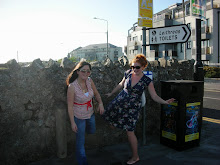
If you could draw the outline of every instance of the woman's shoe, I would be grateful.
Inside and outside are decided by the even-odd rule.
[[[139,158],[135,159],[137,160],[130,159],[127,163],[128,165],[132,165],[139,161]]]

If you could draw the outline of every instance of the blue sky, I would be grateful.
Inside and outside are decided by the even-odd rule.
[[[57,60],[66,56],[68,52],[81,46],[85,46],[91,44],[106,43],[106,33],[107,25],[105,21],[92,19],[96,17],[108,20],[109,43],[122,47],[126,46],[127,40],[127,35],[128,31],[137,20],[138,16],[138,0],[0,0],[0,63],[4,63],[11,59],[17,59],[17,51],[18,53],[18,61],[21,62],[32,61],[38,58],[42,60],[48,60],[50,59]],[[153,9],[154,13],[158,12],[173,4],[182,2],[182,0],[153,0]]]

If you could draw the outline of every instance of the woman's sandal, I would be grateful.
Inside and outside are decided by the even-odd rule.
[[[132,165],[139,161],[140,159],[139,158],[135,160],[130,159],[127,163],[128,165]]]

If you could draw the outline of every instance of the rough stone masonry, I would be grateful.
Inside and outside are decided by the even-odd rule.
[[[34,60],[29,66],[22,66],[14,60],[8,61],[0,71],[0,164],[26,164],[29,162],[56,155],[63,157],[74,152],[75,140],[74,134],[71,130],[69,119],[67,114],[66,93],[66,87],[65,80],[67,76],[76,65],[65,57],[60,64],[52,60],[43,63],[40,59]],[[93,79],[105,105],[115,96],[108,98],[104,94],[109,92],[120,82],[123,77],[125,70],[129,69],[127,58],[122,58],[113,64],[109,58],[102,62],[92,62],[92,73],[91,78]],[[181,79],[188,80],[193,80],[193,67],[194,61],[178,61],[174,59],[166,61],[164,58],[150,63],[147,69],[153,72],[153,81],[158,95],[160,95],[160,80],[179,80]],[[105,121],[96,112],[96,120],[97,130],[95,135],[86,135],[86,148],[99,147],[106,145],[116,144],[127,140],[125,132],[118,129],[111,129]],[[151,100],[147,92],[147,96],[146,112],[147,110],[146,130],[147,134],[159,134],[160,120],[160,105]],[[139,140],[142,138],[142,117],[137,126],[136,133]]]

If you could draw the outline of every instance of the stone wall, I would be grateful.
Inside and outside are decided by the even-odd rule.
[[[67,141],[67,153],[70,154],[74,153],[75,139],[74,133],[71,130],[69,119],[67,114],[66,95],[66,89],[65,80],[70,71],[74,68],[75,64],[65,58],[60,65],[53,61],[43,62],[38,59],[33,61],[29,66],[21,66],[14,59],[3,65],[5,69],[0,69],[0,159],[0,164],[26,164],[29,162],[56,155],[65,157],[65,153],[60,153],[58,151],[61,146],[65,150],[65,141]],[[114,96],[106,99],[105,94],[111,91],[122,79],[125,71],[129,68],[127,60],[123,59],[118,62],[113,63],[108,59],[102,63],[98,62],[91,63],[92,67],[92,73],[91,77],[95,83],[97,88],[100,93],[105,106]],[[168,61],[162,59],[150,63],[147,69],[153,71],[153,78],[156,91],[160,96],[160,80],[187,79],[193,79],[193,65],[194,61]],[[86,135],[86,148],[99,147],[106,145],[116,144],[127,140],[125,132],[118,129],[111,129],[105,121],[96,112],[96,122],[97,130],[95,135]],[[147,115],[146,128],[147,134],[159,134],[160,116],[160,105],[152,101],[149,97],[147,92]],[[141,118],[136,131],[139,140],[142,136],[142,125]],[[60,140],[57,144],[56,139]]]

